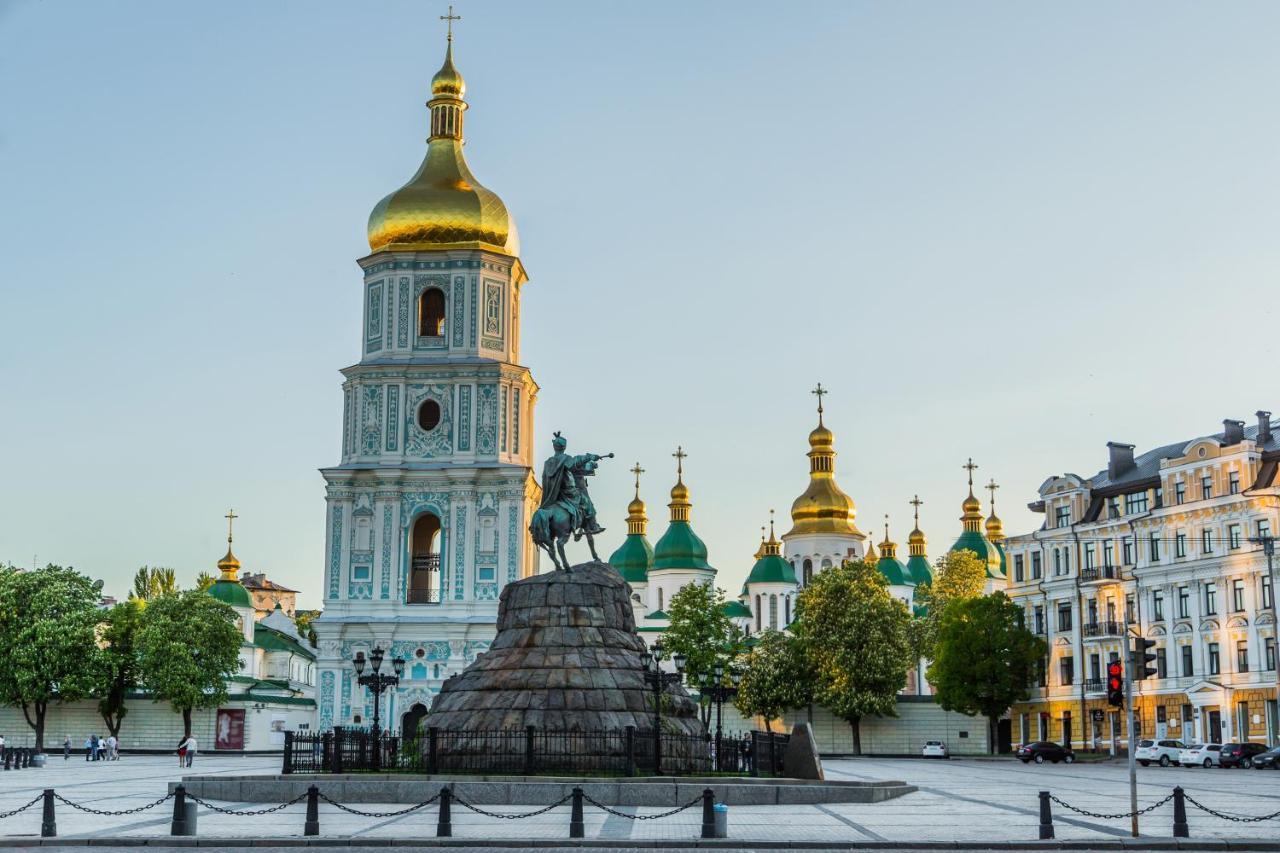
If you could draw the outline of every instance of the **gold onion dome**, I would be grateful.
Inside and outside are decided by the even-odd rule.
[[[481,185],[468,168],[463,152],[463,125],[465,82],[453,63],[451,38],[443,65],[433,78],[427,153],[418,171],[407,184],[383,198],[371,212],[368,224],[368,239],[371,251],[408,251],[442,249],[486,249],[512,256],[519,256],[519,240],[514,220],[499,196]]]
[[[855,524],[856,506],[853,500],[839,488],[834,479],[834,435],[824,424],[821,396],[827,392],[819,385],[815,392],[819,394],[819,423],[809,436],[810,483],[806,491],[793,502],[791,512],[793,526],[785,536],[789,537],[806,534],[840,534],[863,538]]]
[[[235,557],[229,545],[227,553],[223,558],[218,561],[216,565],[220,572],[220,580],[235,581],[238,579],[238,573],[241,567],[241,562]]]

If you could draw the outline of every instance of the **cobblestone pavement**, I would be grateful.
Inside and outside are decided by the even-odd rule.
[[[1094,812],[1127,811],[1126,769],[1122,763],[1026,766],[1011,760],[831,760],[825,764],[829,779],[900,779],[920,787],[918,792],[880,804],[732,807],[729,814],[731,838],[759,842],[936,841],[1030,841],[1037,837],[1037,791],[1045,788],[1072,805]],[[73,803],[108,812],[138,807],[165,795],[167,783],[182,776],[174,757],[128,756],[116,763],[52,760],[48,768],[0,772],[0,813],[23,805],[48,786]],[[1175,784],[1209,807],[1236,814],[1257,815],[1280,810],[1280,774],[1270,771],[1150,767],[1139,770],[1139,806],[1167,797]],[[568,837],[568,805],[529,819],[503,820],[481,816],[455,805],[453,812],[455,839],[553,840]],[[166,836],[169,830],[171,804],[128,816],[93,816],[59,803],[56,810],[60,838]],[[588,807],[584,816],[588,840],[691,840],[699,836],[701,815],[697,807],[668,818],[639,822]],[[350,815],[322,802],[319,819],[322,835],[353,838],[431,838],[435,830],[435,805],[404,816],[377,818]],[[271,838],[301,835],[305,808],[301,803],[269,815],[245,817],[219,814],[200,808],[199,836]],[[1234,824],[1188,808],[1191,838],[1273,839],[1280,835],[1280,819],[1263,824]],[[1101,840],[1128,837],[1128,820],[1087,818],[1054,806],[1057,839]],[[278,772],[279,759],[273,756],[224,758],[200,756],[191,772],[202,774],[266,774]],[[0,837],[38,837],[40,826],[39,804],[23,813],[0,820]],[[1171,803],[1142,818],[1143,835],[1169,837],[1173,831]],[[533,811],[530,806],[485,806],[488,811],[511,814]],[[405,805],[356,804],[360,811],[396,811]],[[218,803],[225,808],[259,810],[270,803]],[[620,807],[625,815],[655,814],[663,808]]]

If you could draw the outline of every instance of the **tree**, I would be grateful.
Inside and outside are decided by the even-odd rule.
[[[911,641],[916,658],[932,658],[939,625],[948,604],[954,600],[971,599],[982,595],[987,578],[985,562],[972,551],[963,549],[946,553],[935,561],[935,579],[931,585],[924,585],[916,588],[915,599],[927,608],[926,613],[922,618],[914,621],[911,628]]]
[[[887,581],[872,562],[858,560],[822,572],[798,595],[797,616],[791,627],[813,676],[815,699],[851,726],[855,754],[861,754],[860,720],[867,715],[896,716],[896,696],[904,687],[912,658],[907,633],[909,617],[905,605],[889,595]]]
[[[312,622],[321,615],[322,611],[316,610],[296,610],[294,618],[295,626],[300,636],[305,637],[313,648],[317,647],[318,639],[316,632],[312,626]]]
[[[165,594],[176,592],[178,588],[174,569],[163,567],[153,567],[143,566],[136,571],[133,581],[133,588],[128,595],[129,600],[148,601]]]
[[[128,711],[125,705],[126,695],[138,686],[138,661],[137,638],[141,627],[144,602],[133,597],[109,609],[100,628],[99,683],[95,691],[99,695],[98,710],[110,733],[119,737],[122,722]]]
[[[138,634],[137,644],[141,679],[156,701],[167,701],[182,714],[185,735],[190,736],[192,709],[216,707],[227,698],[226,681],[240,669],[239,654],[243,638],[235,610],[197,589],[164,595],[148,603],[142,613],[142,627]]]
[[[937,701],[944,709],[988,718],[990,742],[994,748],[997,721],[1014,703],[1028,698],[1030,685],[1041,662],[1047,653],[1047,644],[1024,627],[1024,610],[1000,592],[990,595],[953,601],[945,610],[939,629],[933,661],[927,675],[937,690]]]
[[[689,583],[676,592],[668,603],[669,628],[663,634],[662,645],[669,654],[683,654],[687,659],[685,673],[692,684],[700,676],[712,677],[714,666],[718,663],[727,666],[741,651],[743,637],[741,631],[724,612],[725,594],[723,590],[714,588],[709,584]],[[703,724],[709,723],[710,703],[702,703]]]
[[[746,716],[761,716],[765,721],[766,731],[771,731],[771,721],[787,710],[810,705],[813,700],[813,679],[807,668],[807,663],[798,642],[780,631],[768,630],[758,636],[756,644],[746,657],[746,666],[733,704]]]
[[[217,578],[212,574],[202,570],[197,576],[195,589],[199,591],[206,591],[216,582]]]
[[[0,703],[20,706],[27,722],[34,731],[35,749],[42,751],[46,713],[50,703],[74,701],[88,696],[93,688],[98,655],[95,632],[100,617],[99,606],[102,584],[71,569],[50,564],[43,569],[24,571],[9,567],[0,572]]]

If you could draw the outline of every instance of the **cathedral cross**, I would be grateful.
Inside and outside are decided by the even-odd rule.
[[[970,489],[970,493],[972,493],[973,479],[973,471],[980,467],[973,462],[971,456],[965,465],[961,466],[968,471],[968,481]]]
[[[818,413],[820,417],[820,422],[823,412],[823,404],[822,399],[829,391],[823,388],[820,381],[811,392],[818,397]]]
[[[447,23],[447,39],[450,43],[452,40],[452,22],[462,20],[461,16],[454,15],[452,5],[449,5],[448,10],[448,14],[445,16],[440,16],[440,20],[445,20]]]
[[[678,478],[682,476],[682,463],[684,458],[687,458],[688,454],[683,451],[682,446],[678,446],[677,451],[671,455],[677,459],[678,471]]]
[[[919,507],[924,503],[918,497],[918,495],[914,495],[912,500],[909,502],[913,507],[915,523],[918,529],[919,511]]]
[[[994,515],[995,509],[995,493],[999,486],[992,477],[989,483],[985,487],[989,492],[991,497],[990,499],[992,511]]]
[[[636,497],[639,498],[640,475],[646,471],[640,465],[638,461],[637,461],[634,467],[630,470],[635,476],[635,481]]]
[[[234,509],[230,509],[228,513],[224,516],[228,521],[228,543],[232,543],[233,521],[240,516],[234,514]]]

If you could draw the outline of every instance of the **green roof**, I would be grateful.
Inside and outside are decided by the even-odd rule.
[[[654,562],[654,549],[643,534],[628,534],[623,543],[609,558],[609,562],[629,584],[647,583],[647,575]]]
[[[933,582],[933,573],[932,568],[925,556],[912,556],[907,560],[906,567],[911,577],[912,582],[917,585],[931,585]]]
[[[918,603],[912,605],[912,612],[915,617],[920,618],[927,616],[928,612],[927,605]]]
[[[248,592],[239,582],[223,580],[218,580],[207,589],[207,593],[215,599],[234,607],[252,608],[252,603]]]
[[[779,555],[767,554],[758,559],[753,566],[746,580],[747,585],[758,583],[780,583],[793,585],[797,583],[794,567],[789,562]]]
[[[669,616],[663,611],[659,610],[655,610],[643,618],[653,620],[669,620]]]
[[[950,551],[969,550],[987,563],[987,577],[1001,579],[1005,577],[1002,571],[1002,552],[982,534],[975,531],[964,531],[952,546]]]
[[[270,651],[288,651],[305,657],[311,660],[315,660],[315,654],[292,638],[260,622],[255,625],[254,636],[254,646]]]
[[[692,529],[691,525],[684,521],[672,521],[654,549],[654,560],[652,570],[673,569],[700,569],[714,572],[715,570],[707,561],[707,547]]]
[[[913,580],[905,565],[895,557],[891,558],[881,557],[877,564],[877,568],[891,586],[913,585]]]
[[[1001,577],[1007,577],[1007,556],[1002,545],[998,542],[993,542],[992,545],[999,553],[1000,557],[1000,569]]]
[[[752,614],[749,608],[739,601],[734,600],[725,602],[721,609],[723,614],[731,618],[737,618],[741,617],[750,618]]]

